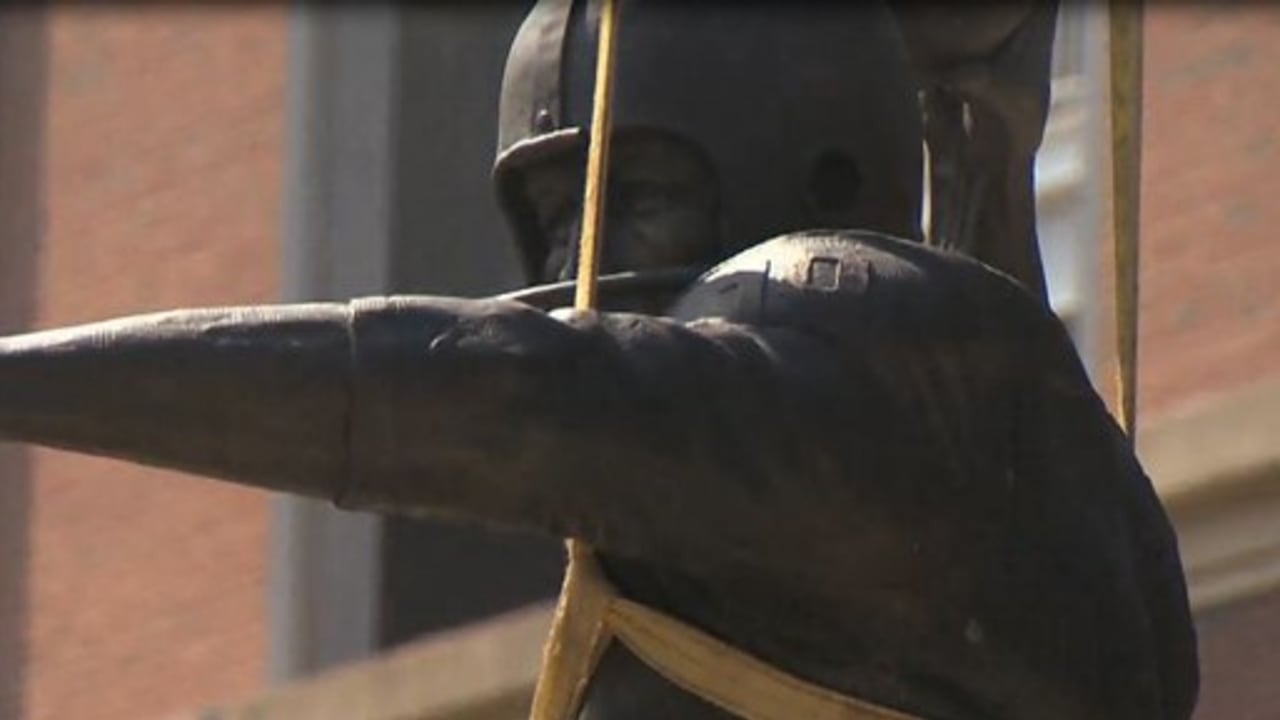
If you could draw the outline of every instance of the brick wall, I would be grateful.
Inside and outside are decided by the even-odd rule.
[[[1280,221],[1280,92],[1275,73],[1280,64],[1280,8],[1264,3],[1151,4],[1147,5],[1141,327],[1140,400],[1144,423],[1174,412],[1189,413],[1219,397],[1280,377],[1280,245],[1272,234]],[[1274,692],[1280,619],[1275,612],[1280,595],[1274,594],[1201,613],[1197,620],[1201,636],[1203,684],[1198,720],[1240,720],[1280,717],[1280,694]]]
[[[25,96],[17,90],[3,99],[28,106],[29,140],[1,145],[0,166],[38,178],[39,209],[34,222],[3,221],[4,242],[30,242],[33,227],[41,226],[38,255],[6,269],[5,278],[27,277],[28,306],[14,323],[41,327],[190,304],[269,301],[274,298],[279,227],[285,12],[283,5],[229,5],[224,11],[198,5],[65,4],[50,10],[42,29],[44,97]],[[0,702],[3,717],[101,719],[159,716],[226,698],[256,693],[264,676],[266,495],[103,460],[51,452],[7,453],[0,472],[28,474],[24,578],[0,592],[22,597],[0,604],[0,640],[6,627],[21,627],[16,639],[0,643],[4,673],[17,666],[22,681]]]
[[[1141,359],[1140,400],[1148,417],[1209,395],[1242,388],[1264,376],[1280,377],[1280,244],[1273,235],[1280,222],[1280,96],[1275,73],[1280,64],[1280,8],[1266,3],[1149,4],[1146,54]]]
[[[0,335],[30,326],[35,306],[35,269],[37,260],[42,184],[32,180],[38,177],[45,77],[43,57],[44,42],[38,19],[29,15],[0,10]],[[26,619],[30,606],[26,591],[30,564],[28,511],[33,487],[27,453],[20,447],[0,443],[0,720],[22,717],[27,641]]]

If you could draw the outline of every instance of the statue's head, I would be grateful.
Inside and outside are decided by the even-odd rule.
[[[921,133],[915,86],[896,25],[884,7],[874,4],[702,3],[652,0],[623,3],[619,27],[603,272],[707,265],[779,233],[818,227],[863,228],[905,237],[918,237],[921,194]],[[510,50],[502,91],[498,155],[493,169],[499,197],[515,232],[528,276],[537,281],[571,277],[579,223],[597,44],[595,3],[541,0],[523,24]]]

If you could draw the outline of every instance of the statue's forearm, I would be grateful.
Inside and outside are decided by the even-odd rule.
[[[319,498],[329,498],[342,479],[350,352],[349,309],[340,303],[190,310],[144,315],[0,339],[0,437],[156,465]]]
[[[700,552],[707,541],[759,551],[758,537],[778,509],[779,481],[815,462],[786,440],[820,420],[809,397],[833,397],[835,369],[828,354],[789,352],[803,338],[779,329],[774,340],[733,328],[693,330],[677,322],[644,316],[588,315],[559,320],[517,303],[425,297],[362,300],[353,303],[187,311],[138,317],[0,340],[0,436],[140,462],[386,511],[454,513],[583,538],[622,551]],[[778,352],[804,359],[780,365]],[[722,527],[709,527],[716,517],[734,518]]]

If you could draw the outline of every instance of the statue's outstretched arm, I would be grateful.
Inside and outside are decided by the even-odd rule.
[[[423,297],[257,308],[181,311],[0,339],[0,436],[132,460],[340,502],[351,507],[401,513],[449,513],[585,539],[614,558],[631,557],[729,586],[746,578],[796,590],[813,605],[892,622],[963,627],[970,614],[982,618],[990,644],[1009,643],[1019,667],[1078,666],[1085,686],[1094,681],[1093,637],[1121,638],[1137,668],[1157,661],[1175,682],[1167,703],[1180,709],[1194,698],[1195,647],[1172,533],[1145,476],[1092,391],[1063,333],[1042,313],[970,313],[971,287],[926,299],[919,293],[894,293],[881,312],[842,312],[839,334],[810,329],[607,313],[551,316],[516,302]],[[1123,601],[1095,604],[1112,581],[1124,583]],[[885,271],[872,287],[894,282]]]
[[[819,341],[791,330],[618,314],[554,317],[515,302],[408,297],[325,304],[179,311],[0,339],[0,436],[183,470],[336,501],[350,507],[402,513],[452,513],[586,539],[615,552],[658,556],[667,561],[714,555],[720,563],[780,563],[761,542],[789,512],[803,511],[817,524],[837,521],[835,512],[819,513],[840,487],[822,480],[850,475],[843,450],[860,441],[859,428],[833,422],[832,413],[872,418],[880,400],[859,385],[858,368],[837,360]],[[782,483],[812,483],[804,493]]]
[[[853,448],[893,442],[874,435],[900,435],[885,425],[885,403],[868,387],[876,382],[816,338],[792,329],[703,321],[688,324],[648,315],[565,312],[556,317],[509,303],[434,300],[428,305],[406,300],[402,312],[358,315],[355,334],[365,349],[354,388],[352,455],[356,464],[342,501],[360,507],[446,510],[584,539],[608,551],[698,570],[794,568],[798,565],[785,525],[807,517],[812,552],[839,552],[829,540],[849,536],[848,478],[858,472],[844,463],[851,456],[870,466],[876,458]],[[405,342],[423,352],[383,352],[393,344]],[[717,568],[700,566],[713,557]]]

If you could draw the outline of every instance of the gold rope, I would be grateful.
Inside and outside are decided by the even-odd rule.
[[[544,653],[542,670],[535,691],[531,715],[536,720],[570,720],[580,706],[588,683],[609,639],[605,619],[613,592],[600,571],[590,549],[585,543],[570,538],[567,542],[568,565],[550,635]],[[595,82],[586,176],[574,307],[580,310],[595,309],[605,208],[611,118],[610,114],[615,60],[614,41],[618,19],[618,3],[614,0],[601,0]]]
[[[598,49],[591,125],[583,206],[583,219],[579,246],[580,250],[575,297],[575,308],[582,310],[595,309],[605,211],[613,86],[615,60],[614,41],[618,17],[618,3],[614,0],[601,0]]]
[[[1142,4],[1140,0],[1112,0],[1110,7],[1110,74],[1113,190],[1114,200],[1112,209],[1115,274],[1115,317],[1117,352],[1115,386],[1115,407],[1121,426],[1133,438],[1136,431],[1136,382],[1138,354],[1139,250],[1143,52]]]

